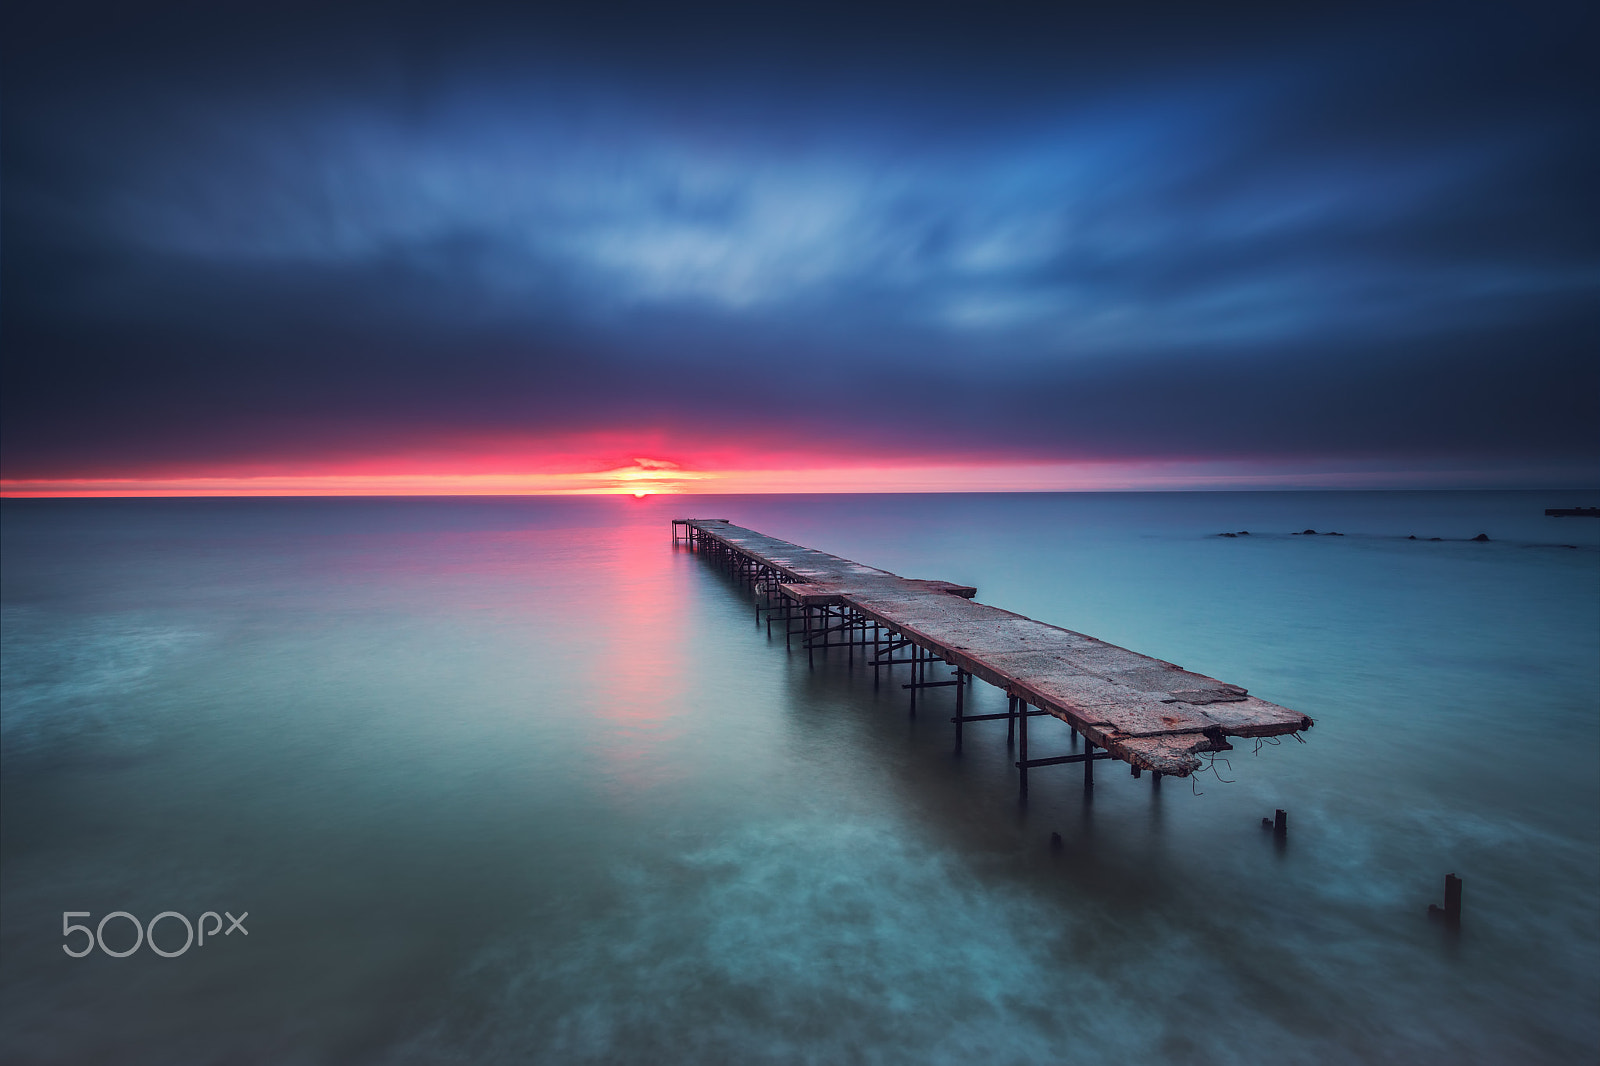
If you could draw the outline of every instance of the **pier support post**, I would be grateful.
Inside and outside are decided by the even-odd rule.
[[[1026,701],[1018,698],[1020,715],[1017,719],[1018,723],[1018,742],[1019,794],[1021,799],[1026,799],[1028,792],[1028,731],[1027,727],[1028,717],[1027,711],[1028,705]]]
[[[966,675],[964,670],[958,667],[957,672],[955,719],[955,747],[957,752],[961,752],[963,739],[964,701],[964,688],[963,681]]]
[[[920,674],[922,650],[917,644],[911,644],[912,655],[911,662],[912,668],[911,673],[911,682],[909,706],[909,717],[915,719],[917,706],[917,696],[920,686],[921,678]]]

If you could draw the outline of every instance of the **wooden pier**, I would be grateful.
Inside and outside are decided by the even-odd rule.
[[[910,579],[736,526],[723,519],[676,519],[673,536],[725,564],[766,602],[757,606],[757,619],[782,620],[786,643],[798,637],[810,656],[819,648],[863,649],[875,671],[909,666],[910,713],[915,716],[920,690],[937,687],[955,688],[955,744],[959,751],[966,723],[1004,720],[1017,745],[1019,789],[1026,796],[1030,768],[1081,761],[1090,776],[1096,760],[1119,759],[1130,764],[1134,777],[1147,770],[1159,775],[1187,776],[1202,767],[1201,754],[1231,749],[1227,737],[1261,738],[1295,734],[1314,725],[1308,716],[1254,697],[1241,688],[1105,642],[975,601],[976,589],[947,582]],[[1043,716],[1058,718],[1085,742],[1082,753],[1039,759],[1028,758],[1029,719]],[[975,677],[1005,690],[1010,708],[1005,714],[966,715],[964,692]],[[941,663],[954,667],[953,677],[929,678],[929,667]]]

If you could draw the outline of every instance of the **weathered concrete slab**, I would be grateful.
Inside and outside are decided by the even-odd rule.
[[[779,587],[785,596],[803,605],[836,605],[842,602],[840,591],[837,586],[809,583],[782,583]]]
[[[1165,735],[1145,738],[1129,738],[1118,740],[1116,748],[1129,763],[1144,769],[1184,777],[1202,764],[1198,754],[1231,749],[1225,741],[1203,733]]]
[[[1299,712],[1253,697],[1241,701],[1206,705],[1199,710],[1207,718],[1217,723],[1225,735],[1244,737],[1267,737],[1296,732],[1312,727],[1311,719]]]

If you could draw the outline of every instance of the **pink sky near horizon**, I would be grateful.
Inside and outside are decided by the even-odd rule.
[[[840,462],[837,456],[821,455],[808,464],[762,455],[763,465],[689,465],[643,455],[614,466],[566,464],[564,470],[549,460],[508,469],[499,460],[441,469],[438,464],[355,464],[344,470],[310,469],[269,472],[254,463],[232,472],[153,474],[138,477],[0,478],[0,496],[11,498],[77,497],[538,495],[549,494],[720,494],[884,492],[1172,491],[1177,490],[1497,488],[1550,480],[1548,472],[1501,466],[1486,468],[1442,462],[1431,466],[1398,467],[1378,461],[1323,460],[1273,463],[1196,459],[1059,461],[975,458],[962,461],[934,458],[921,462]]]

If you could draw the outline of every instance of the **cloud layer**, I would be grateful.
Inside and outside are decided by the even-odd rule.
[[[856,20],[824,14],[802,25],[614,9],[615,19],[530,20],[489,9],[372,27],[291,10],[216,27],[199,8],[88,34],[43,21],[14,32],[6,125],[4,451],[7,478],[349,471],[607,469],[641,455],[744,468],[857,462],[1328,461],[1541,470],[1556,480],[1593,467],[1599,384],[1595,296],[1600,264],[1592,210],[1594,93],[1570,41],[1578,10],[1550,6],[1513,22],[1484,11],[1443,27],[1415,12],[1286,21],[1245,9],[1200,25],[1155,7],[1114,21],[933,18],[909,33],[887,12]]]

